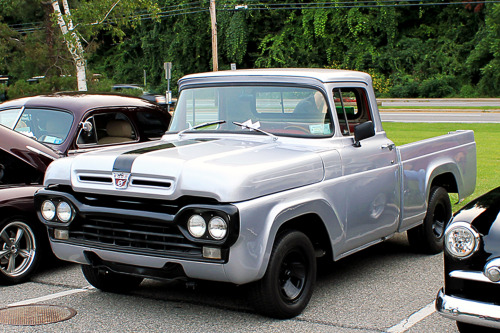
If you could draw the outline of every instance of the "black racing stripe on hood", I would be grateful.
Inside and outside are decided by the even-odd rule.
[[[135,149],[124,153],[116,158],[113,167],[113,172],[131,172],[132,165],[136,158],[144,154],[157,151],[178,147],[195,144],[212,140],[185,140],[187,141],[171,142],[163,143],[143,148]]]

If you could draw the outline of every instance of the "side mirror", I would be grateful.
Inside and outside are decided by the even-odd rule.
[[[88,121],[87,121],[80,123],[80,124],[84,132],[88,133],[92,131],[93,127],[92,123]]]
[[[354,146],[357,147],[361,147],[360,141],[367,138],[372,137],[375,135],[375,130],[374,125],[372,121],[368,121],[354,127]]]

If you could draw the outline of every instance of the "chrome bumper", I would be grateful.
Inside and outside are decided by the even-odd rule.
[[[475,325],[483,326],[500,329],[500,306],[489,303],[482,302],[446,295],[442,288],[438,293],[435,304],[437,311],[442,315],[447,318],[462,322],[469,323]]]

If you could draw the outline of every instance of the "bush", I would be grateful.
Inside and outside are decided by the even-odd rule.
[[[463,86],[462,86],[460,91],[459,96],[463,98],[475,98],[480,97],[480,92],[479,94],[478,88],[471,85],[465,85]]]
[[[439,75],[435,77],[423,80],[418,89],[419,93],[419,97],[430,98],[436,98],[449,97],[455,93],[454,82],[457,82],[456,78],[452,76],[448,75]]]
[[[46,77],[38,80],[38,82],[28,82],[25,80],[20,80],[16,82],[12,85],[7,88],[7,94],[9,99],[12,99],[27,96],[39,95],[44,94],[48,94],[61,91],[74,91],[76,88],[76,79],[72,77],[61,77],[57,76],[55,77]]]
[[[418,92],[419,83],[416,79],[409,75],[402,76],[394,75],[393,82],[395,82],[393,86],[389,90],[390,96],[397,98],[414,98],[419,96],[419,90]]]
[[[487,96],[496,97],[500,95],[500,73],[498,69],[500,66],[500,59],[494,59],[481,69],[482,77],[478,84],[478,88],[480,95]]]
[[[91,92],[111,92],[113,84],[112,80],[104,78],[98,78],[100,79],[95,79],[89,80],[88,85],[88,91]]]

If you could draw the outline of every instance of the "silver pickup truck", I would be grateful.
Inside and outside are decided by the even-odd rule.
[[[180,95],[170,128],[160,142],[140,144],[60,159],[51,164],[46,173],[44,187],[35,196],[39,219],[47,226],[53,251],[60,259],[80,263],[87,281],[101,290],[120,292],[137,287],[144,278],[205,280],[220,281],[239,285],[248,284],[257,311],[276,318],[288,318],[298,315],[306,306],[312,294],[316,276],[317,258],[324,265],[383,241],[398,233],[407,231],[410,244],[420,251],[434,253],[442,251],[444,229],[451,216],[450,191],[461,199],[474,192],[476,175],[476,151],[473,131],[456,131],[438,137],[396,147],[383,130],[370,76],[362,72],[319,69],[274,69],[225,71],[188,75],[179,80]]]

